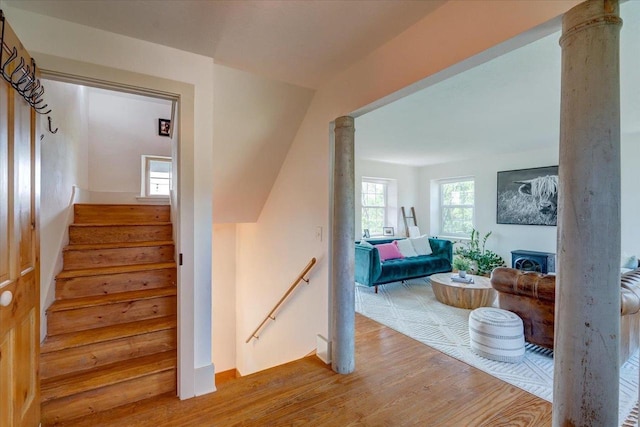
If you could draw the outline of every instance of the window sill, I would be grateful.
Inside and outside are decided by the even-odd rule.
[[[137,199],[136,200],[141,203],[154,204],[170,204],[170,198],[167,196],[139,196],[135,198]]]
[[[442,235],[438,235],[437,238],[441,239],[450,240],[456,242],[468,242],[470,241],[470,237],[450,236]]]

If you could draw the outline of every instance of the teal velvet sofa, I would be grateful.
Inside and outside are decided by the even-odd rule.
[[[451,264],[453,257],[452,242],[444,239],[428,238],[433,254],[397,259],[391,259],[381,262],[378,251],[375,247],[376,244],[389,243],[396,239],[390,239],[369,241],[374,247],[361,245],[359,241],[355,243],[355,281],[362,285],[375,287],[376,294],[378,285],[427,276],[433,274],[453,271]]]

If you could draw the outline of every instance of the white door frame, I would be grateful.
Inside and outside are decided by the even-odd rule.
[[[196,333],[196,319],[205,319],[207,313],[198,313],[195,302],[196,270],[195,236],[197,228],[195,223],[194,192],[194,85],[186,83],[88,63],[42,54],[35,56],[43,78],[54,80],[178,101],[178,136],[177,140],[178,166],[177,174],[178,180],[177,190],[178,216],[174,222],[176,241],[176,254],[182,254],[183,265],[178,267],[177,281],[178,295],[178,394],[181,399],[185,399],[215,390],[214,381],[214,368],[212,362],[204,366],[196,366],[196,360],[203,358],[196,354],[198,349],[211,348],[211,336]],[[209,307],[209,321],[212,315]],[[203,329],[210,331],[210,325]]]

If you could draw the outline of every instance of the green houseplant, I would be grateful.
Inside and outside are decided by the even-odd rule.
[[[469,259],[463,257],[457,256],[456,256],[453,261],[452,265],[454,269],[458,270],[459,276],[464,278],[466,276],[466,272],[471,268],[471,263]]]
[[[474,273],[480,275],[489,275],[494,268],[504,266],[505,264],[504,259],[494,252],[485,248],[487,240],[493,232],[488,232],[482,239],[482,243],[480,243],[480,234],[477,230],[473,229],[469,241],[456,248],[455,253],[458,257],[466,258],[468,260],[474,265]]]

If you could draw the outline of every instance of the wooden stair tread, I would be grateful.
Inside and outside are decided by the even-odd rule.
[[[80,277],[103,275],[108,275],[144,271],[172,268],[176,268],[176,262],[166,262],[164,263],[138,264],[117,266],[101,267],[97,267],[84,269],[64,270],[59,273],[56,277],[56,279],[66,279]]]
[[[146,247],[174,245],[174,241],[147,241],[143,242],[123,242],[111,243],[89,244],[75,244],[67,245],[62,251],[88,250],[104,249],[125,248]]]
[[[97,306],[119,303],[128,301],[143,300],[169,296],[175,296],[178,290],[173,286],[157,288],[146,290],[134,291],[92,296],[87,297],[59,300],[54,301],[52,305],[47,309],[47,313]]]
[[[165,222],[170,221],[171,211],[170,205],[130,204],[102,204],[98,205],[90,204],[74,204],[74,223],[95,223],[93,224],[120,222],[125,223],[148,222]]]
[[[108,227],[121,226],[125,227],[132,226],[163,226],[172,225],[172,222],[161,222],[133,222],[129,223],[125,222],[115,222],[93,223],[76,223],[70,224],[70,226],[83,228],[86,227]]]
[[[129,425],[126,421],[135,415],[140,407],[146,408],[151,406],[155,408],[162,407],[180,400],[175,391],[167,393],[159,394],[152,397],[118,406],[107,411],[92,412],[91,414],[64,421],[65,422],[54,424],[60,427],[93,427],[98,426],[102,427],[107,425],[116,426]],[[154,422],[148,423],[143,422],[135,424],[138,427],[146,425],[158,425]],[[111,420],[118,420],[118,423],[112,423]]]
[[[153,205],[142,203],[75,203],[74,206],[89,208],[95,208],[102,209],[100,208],[119,207],[125,207],[146,208],[150,209],[154,207],[161,206],[170,206],[168,205]]]
[[[177,324],[176,316],[167,316],[163,317],[128,323],[120,324],[104,327],[58,335],[48,336],[41,346],[41,354],[44,354],[65,349],[78,347],[91,344],[144,334],[167,329],[176,328]]]
[[[172,351],[164,352],[119,362],[93,369],[76,373],[71,373],[47,379],[41,382],[41,402],[44,403],[56,399],[96,389],[121,382],[127,381],[148,375],[176,368],[176,352]]]
[[[118,406],[163,393],[175,394],[177,366],[177,310],[176,266],[170,206],[130,204],[75,204],[74,209],[74,223],[69,226],[69,244],[63,251],[63,270],[56,277],[56,300],[47,310],[48,335],[41,347],[41,404],[43,425],[55,424],[97,411],[107,411]]]

